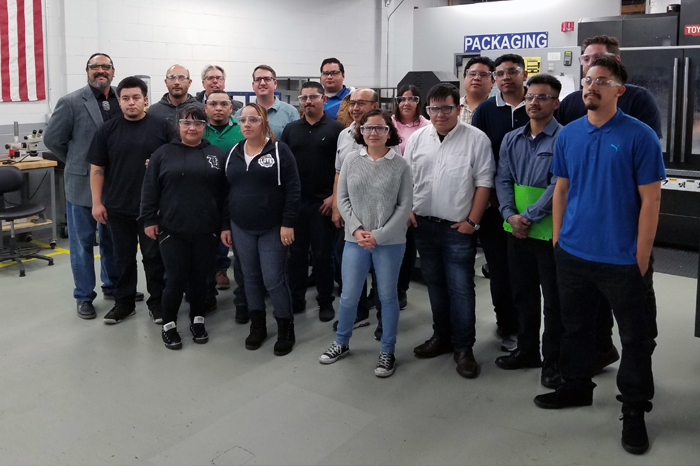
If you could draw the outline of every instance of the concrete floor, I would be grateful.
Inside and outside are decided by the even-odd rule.
[[[111,304],[97,297],[98,320],[84,321],[76,316],[68,254],[56,254],[53,268],[37,261],[27,262],[27,278],[18,278],[15,266],[0,266],[0,356],[2,363],[0,391],[0,464],[182,465],[391,464],[700,464],[700,375],[699,340],[693,337],[696,280],[659,274],[655,277],[659,308],[660,335],[654,361],[657,394],[654,409],[646,418],[652,446],[646,456],[630,456],[620,446],[619,402],[615,401],[616,364],[598,377],[593,406],[556,412],[537,409],[531,401],[535,395],[548,391],[539,385],[539,370],[502,371],[493,362],[500,354],[486,279],[477,277],[477,342],[474,351],[483,371],[476,381],[459,378],[450,355],[431,360],[415,359],[411,349],[431,335],[431,321],[425,286],[414,282],[409,292],[409,307],[401,313],[396,372],[390,379],[377,379],[373,374],[379,347],[372,337],[374,326],[355,330],[351,356],[331,366],[322,366],[317,359],[334,338],[330,323],[320,323],[314,309],[296,317],[297,345],[290,355],[278,358],[271,353],[276,333],[270,316],[271,338],[257,351],[244,350],[247,327],[234,324],[230,289],[219,297],[219,309],[206,319],[211,342],[202,346],[192,343],[186,325],[180,325],[185,347],[177,352],[167,350],[160,340],[160,327],[151,323],[144,303],[137,303],[137,315],[118,325],[106,326],[101,319]],[[181,322],[187,322],[183,306]]]

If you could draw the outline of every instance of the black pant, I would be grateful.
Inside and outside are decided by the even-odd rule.
[[[597,318],[596,345],[596,353],[603,354],[607,352],[613,347],[612,335],[614,323],[612,310],[608,302],[603,295],[599,295]],[[649,328],[651,343],[651,351],[653,352],[656,346],[655,340],[658,335],[658,331],[656,323],[656,316],[657,310],[655,293],[653,285],[653,268],[654,258],[652,253],[650,258],[649,267],[647,272],[644,276],[645,293],[647,310],[649,317]]]
[[[503,228],[503,220],[497,207],[492,206],[486,209],[481,221],[481,227],[477,234],[489,268],[490,290],[498,327],[506,335],[518,334],[518,315],[513,302],[508,259],[507,234]]]
[[[647,311],[644,281],[637,264],[617,265],[588,261],[570,254],[557,245],[555,254],[562,309],[562,320],[564,331],[561,342],[560,368],[563,380],[567,388],[575,390],[591,390],[594,385],[591,380],[593,375],[597,310],[597,291],[603,294],[611,305],[617,322],[622,346],[622,356],[617,377],[617,384],[624,403],[642,403],[653,399],[654,389],[651,361],[651,343],[649,327],[650,315]]]
[[[294,308],[300,308],[306,305],[305,295],[306,295],[308,272],[308,257],[309,247],[311,247],[314,273],[316,284],[318,305],[333,303],[334,273],[333,252],[336,235],[335,228],[329,216],[322,216],[319,211],[322,201],[302,199],[299,212],[295,222],[294,230],[295,240],[290,247],[290,254],[288,264],[288,272],[289,284]]]
[[[558,363],[560,350],[560,342],[563,329],[561,322],[561,310],[552,242],[529,238],[520,239],[508,234],[508,248],[511,282],[515,307],[519,318],[518,349],[526,354],[539,356],[540,348],[540,329],[542,317],[542,294],[544,297],[544,331],[542,337],[542,356],[546,362]]]
[[[162,260],[157,242],[145,235],[143,222],[138,221],[136,216],[126,215],[108,211],[108,219],[107,223],[112,237],[115,261],[119,277],[114,290],[115,303],[134,310],[137,287],[137,249],[140,245],[149,296],[147,303],[149,309],[160,305],[163,291],[165,287],[165,268]]]
[[[206,309],[206,303],[208,275],[212,268],[216,267],[216,253],[220,239],[215,233],[190,235],[174,234],[161,230],[158,236],[160,248],[168,279],[162,298],[163,324],[171,322],[177,322],[177,316],[185,288],[187,290],[190,307],[190,319],[199,316],[203,316]]]
[[[397,287],[399,292],[405,293],[408,290],[413,272],[415,267],[417,253],[415,241],[412,227],[407,230],[406,239],[406,246],[404,255],[399,274],[398,283]]]

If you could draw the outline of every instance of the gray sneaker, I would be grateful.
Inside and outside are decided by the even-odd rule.
[[[129,317],[135,315],[135,309],[129,308],[124,307],[115,305],[108,312],[103,319],[105,324],[117,324]]]

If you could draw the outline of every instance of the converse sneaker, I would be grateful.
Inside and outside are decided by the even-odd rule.
[[[151,317],[154,324],[162,324],[162,309],[160,305],[155,305],[149,308],[149,316]]]
[[[177,330],[175,322],[170,322],[162,326],[162,339],[167,349],[178,350],[182,348],[182,344],[180,336]]]
[[[194,342],[200,344],[204,344],[208,342],[208,335],[205,328],[204,321],[204,317],[200,316],[196,316],[190,324],[190,330],[192,334]]]
[[[339,359],[348,355],[350,350],[349,346],[346,345],[344,346],[339,345],[335,340],[331,345],[328,350],[321,355],[319,359],[320,363],[325,364],[331,364],[335,362]]]
[[[103,319],[105,324],[117,324],[129,317],[135,315],[135,309],[121,306],[115,305],[108,312]]]
[[[394,373],[396,360],[394,354],[385,352],[380,352],[378,361],[377,365],[375,369],[375,376],[385,378],[390,376]]]

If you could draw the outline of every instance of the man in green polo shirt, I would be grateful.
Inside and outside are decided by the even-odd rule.
[[[209,95],[205,103],[205,110],[208,117],[208,123],[204,133],[203,138],[208,140],[211,144],[219,146],[227,155],[233,146],[244,139],[240,127],[232,114],[232,103],[228,94],[222,90],[214,90]],[[230,288],[230,281],[227,275],[227,271],[231,264],[231,260],[228,256],[229,249],[221,242],[217,255],[217,266],[215,278],[211,280],[211,294],[212,308],[215,301],[216,289],[224,290]],[[234,248],[234,278],[238,286],[234,291],[234,304],[236,308],[236,322],[243,324],[248,323],[248,314],[247,303],[243,286],[242,273]]]

